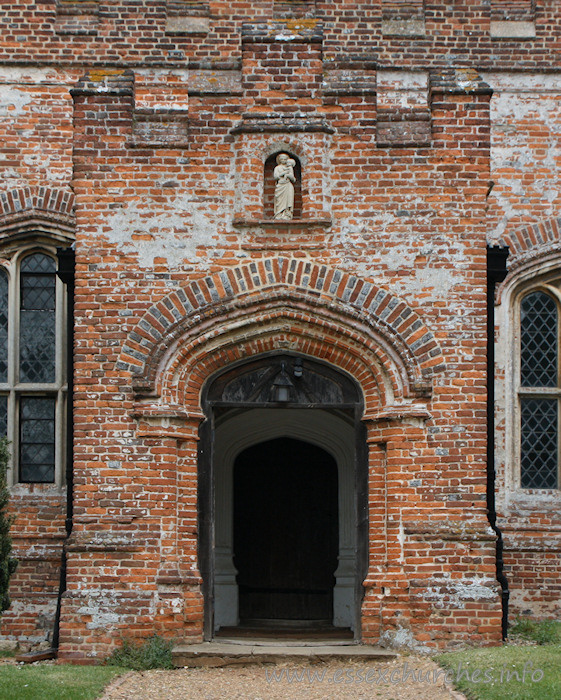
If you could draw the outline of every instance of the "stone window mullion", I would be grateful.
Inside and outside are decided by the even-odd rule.
[[[61,483],[61,466],[64,449],[63,431],[65,410],[65,362],[64,325],[65,301],[62,283],[56,275],[56,262],[47,250],[25,250],[12,257],[6,271],[8,278],[8,327],[7,342],[2,350],[7,360],[7,369],[4,383],[0,380],[0,421],[5,409],[6,425],[0,427],[10,442],[11,464],[11,482]],[[22,293],[22,284],[26,286],[27,302]]]

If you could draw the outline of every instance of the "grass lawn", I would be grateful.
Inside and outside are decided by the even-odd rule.
[[[560,700],[561,693],[561,623],[549,621],[538,623],[527,621],[521,621],[511,628],[511,636],[536,641],[539,646],[509,646],[473,649],[439,655],[435,659],[440,665],[450,671],[449,677],[455,687],[472,700]]]
[[[118,675],[124,673],[126,669],[113,666],[41,665],[11,665],[5,664],[0,666],[0,699],[5,700],[94,700],[100,696],[105,686]]]
[[[106,685],[117,676],[131,669],[139,670],[156,668],[173,669],[171,654],[173,643],[155,635],[141,642],[123,641],[122,645],[105,661],[106,665],[90,666],[45,664],[27,665],[0,664],[0,700],[95,700],[101,696]],[[13,656],[14,652],[5,652],[9,656]]]

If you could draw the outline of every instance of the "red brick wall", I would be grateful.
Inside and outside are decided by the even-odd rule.
[[[488,200],[489,237],[494,242],[509,246],[508,277],[498,290],[496,302],[497,369],[496,440],[497,496],[498,523],[505,537],[505,569],[511,592],[511,620],[521,613],[538,617],[559,615],[559,583],[561,576],[559,553],[560,492],[531,492],[519,488],[518,428],[513,409],[518,400],[514,389],[516,368],[515,352],[519,344],[517,298],[522,288],[545,274],[554,274],[559,267],[561,240],[558,213],[560,203],[558,193],[560,159],[557,147],[557,126],[561,117],[559,106],[559,78],[519,73],[515,76],[491,74],[488,79],[495,89],[492,105],[492,121],[491,178],[494,184]]]
[[[555,70],[561,11],[552,5],[535,12],[535,39],[497,40],[490,36],[490,3],[475,0],[443,8],[442,3],[297,3],[290,21],[281,22],[284,3],[136,3],[100,3],[4,3],[1,7],[10,22],[0,40],[0,86],[6,108],[0,121],[7,170],[0,180],[1,192],[42,188],[75,196],[76,273],[75,412],[75,514],[61,629],[61,656],[82,660],[105,654],[123,633],[144,636],[154,632],[195,641],[202,638],[203,604],[197,545],[197,450],[201,388],[213,371],[254,354],[288,348],[329,362],[353,375],[365,394],[368,435],[370,559],[362,608],[364,641],[406,639],[412,647],[444,647],[459,642],[494,644],[500,639],[500,603],[494,575],[494,542],[486,521],[485,245],[519,226],[552,215],[540,191],[538,167],[525,160],[521,194],[507,162],[497,157],[507,128],[524,129],[524,140],[557,178],[556,155],[544,153],[557,112],[553,105],[542,125],[529,114],[515,116],[491,94],[489,72]],[[43,513],[25,492],[15,492],[15,545],[23,561],[14,583],[14,609],[2,619],[3,634],[37,641],[41,624],[33,606],[48,593],[47,614],[52,615],[64,506],[60,492]],[[271,181],[266,159],[283,150],[296,155],[301,167],[301,224],[281,226],[261,223],[270,213]],[[71,219],[64,205],[44,207],[37,193],[33,204],[3,208],[2,242],[22,218],[40,221],[45,233],[67,230]],[[548,549],[540,562],[528,555],[507,562],[516,587],[537,600],[541,594],[530,584],[535,568],[556,572]],[[45,557],[33,559],[32,538],[41,539]],[[554,582],[543,597],[553,598]]]
[[[15,487],[9,504],[16,520],[12,526],[13,540],[13,552],[18,560],[18,567],[11,581],[11,607],[2,614],[1,626],[2,637],[8,641],[17,642],[24,649],[51,638],[53,627],[60,581],[60,568],[64,535],[65,497],[51,486],[37,485],[22,485]]]

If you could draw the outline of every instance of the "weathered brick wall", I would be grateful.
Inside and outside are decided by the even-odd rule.
[[[106,647],[112,627],[145,634],[154,627],[170,634],[178,628],[165,625],[172,612],[155,602],[156,591],[180,598],[178,613],[183,635],[201,638],[201,605],[196,564],[172,547],[169,555],[161,556],[165,529],[153,504],[163,463],[179,464],[178,446],[155,440],[142,439],[132,415],[133,397],[127,371],[114,369],[121,348],[142,332],[154,341],[162,334],[161,319],[152,333],[142,325],[132,333],[140,314],[170,289],[235,260],[245,248],[256,261],[277,245],[294,257],[304,244],[313,263],[358,273],[382,287],[392,288],[435,329],[456,328],[454,333],[439,331],[445,365],[459,379],[451,392],[449,374],[437,373],[430,408],[433,431],[418,443],[408,439],[401,421],[382,432],[394,473],[387,522],[388,551],[385,560],[371,562],[365,605],[364,639],[375,642],[378,633],[407,629],[412,643],[446,644],[448,639],[497,639],[499,614],[493,575],[493,541],[487,532],[485,516],[484,303],[485,196],[488,188],[488,89],[468,74],[473,93],[468,95],[451,74],[435,75],[432,100],[433,140],[431,149],[402,151],[398,161],[376,145],[376,131],[360,129],[369,101],[350,110],[347,95],[338,95],[321,137],[291,134],[289,143],[302,149],[303,179],[311,161],[330,163],[330,192],[317,185],[317,209],[332,216],[332,224],[307,239],[306,230],[267,233],[267,246],[257,242],[251,221],[262,216],[263,155],[281,138],[251,116],[242,122],[237,143],[229,134],[240,122],[230,96],[228,118],[211,122],[212,138],[197,117],[206,114],[203,99],[193,108],[186,164],[169,145],[164,163],[147,147],[126,148],[133,132],[132,74],[92,75],[75,90],[75,188],[80,235],[77,248],[76,451],[76,507],[68,592],[63,607],[63,651],[67,658]],[[472,530],[476,544],[461,557],[466,566],[458,565],[450,543],[445,555],[431,543],[446,531],[448,540],[466,548],[454,523],[459,520]],[[163,405],[184,406],[188,414],[198,409],[200,383],[213,370],[198,366],[193,387]],[[231,202],[238,189],[248,188],[249,204],[241,214],[249,233],[242,239],[232,225]],[[111,554],[112,581],[101,575],[104,554],[89,554],[94,537],[97,550],[141,548],[142,554]],[[335,335],[308,351],[321,357],[335,345],[343,355],[352,351]],[[175,484],[164,479],[158,501],[170,503],[162,515],[173,518]],[[248,354],[216,318],[211,333],[225,336],[221,343],[240,348],[232,358]],[[242,155],[251,160],[236,183],[231,156],[241,141]],[[470,436],[460,443],[443,437],[458,420]],[[195,480],[186,483],[185,505],[195,518]],[[459,272],[451,251],[463,250],[469,238],[470,254]],[[193,557],[197,543],[191,525],[181,541]],[[404,259],[417,260],[422,248],[435,266],[404,265]],[[117,474],[108,450],[126,450]],[[465,613],[466,600],[485,613],[477,621]],[[340,138],[331,140],[329,131],[334,121],[343,121]],[[264,297],[260,309],[261,323],[274,314]],[[385,588],[381,619],[371,606]],[[445,607],[448,617],[442,624],[434,619],[434,608]],[[405,488],[417,478],[420,482],[404,505]],[[216,370],[229,360],[223,351],[212,362]],[[282,347],[283,334],[260,349]],[[127,575],[115,563],[115,557],[126,557]],[[173,251],[173,237],[184,241],[184,248]],[[470,478],[462,477],[465,463],[472,465]],[[420,286],[433,303],[417,298]],[[287,111],[286,124],[301,118]],[[302,285],[296,276],[286,292]],[[457,191],[464,191],[470,200],[457,200]],[[217,292],[214,315],[222,307]],[[352,161],[366,160],[358,171]],[[372,202],[383,200],[384,212]],[[191,314],[176,307],[179,317]],[[197,294],[206,294],[201,280]],[[302,130],[315,123],[305,119]],[[184,267],[196,264],[191,274]]]
[[[78,72],[61,72],[55,68],[26,68],[4,67],[0,73],[0,162],[3,166],[0,181],[0,222],[1,260],[9,260],[23,243],[31,243],[24,238],[29,230],[34,232],[32,240],[38,239],[40,231],[53,233],[59,246],[74,229],[73,197],[70,185],[72,178],[72,127],[73,109],[69,88],[79,76]],[[65,491],[58,486],[41,484],[19,484],[13,488],[10,506],[16,518],[12,528],[14,552],[20,563],[12,582],[12,606],[2,616],[2,634],[6,639],[19,642],[22,647],[45,640],[52,631],[58,593],[62,543],[64,538]]]
[[[27,68],[5,67],[0,77],[1,120],[0,131],[2,142],[2,175],[0,186],[3,191],[32,186],[51,187],[69,187],[72,177],[72,100],[68,88],[79,78],[79,73],[57,71],[56,67],[48,68]]]
[[[291,3],[291,20],[283,22],[286,3],[61,2],[2,4],[6,27],[0,40],[1,127],[7,167],[0,190],[51,187],[76,197],[75,491],[74,530],[69,546],[68,588],[62,607],[61,652],[66,659],[104,655],[122,633],[144,636],[154,632],[195,641],[202,638],[203,603],[197,555],[197,435],[201,419],[200,392],[205,379],[229,362],[286,347],[332,363],[356,377],[366,395],[369,456],[370,557],[363,606],[363,639],[406,640],[411,646],[441,647],[460,642],[495,643],[500,639],[500,606],[494,574],[494,538],[487,526],[485,495],[485,244],[524,224],[552,216],[557,204],[557,151],[547,151],[558,115],[540,93],[515,99],[491,94],[495,73],[515,69],[525,73],[555,68],[561,10],[537,5],[535,17],[515,16],[534,23],[535,38],[492,37],[489,2],[437,3]],[[44,574],[26,563],[14,581],[15,596],[27,600],[2,620],[4,634],[37,639],[38,619],[29,613],[45,591],[56,594],[54,568],[63,529],[63,496],[46,532],[23,486],[13,505],[23,514],[15,524],[17,551],[33,560],[29,539],[41,535],[50,566],[48,581],[27,592],[25,577]],[[301,166],[302,223],[284,226],[266,222],[264,171],[267,159],[282,150],[295,154]],[[513,124],[521,176],[504,156]],[[518,561],[520,586],[529,584],[534,559]],[[538,186],[546,167],[551,193]]]
[[[19,562],[11,583],[11,607],[3,613],[1,631],[4,639],[11,642],[18,642],[21,648],[43,642],[52,635],[60,580],[61,551],[64,537],[65,498],[59,490],[49,486],[23,484],[12,488],[10,507],[16,519],[12,527],[13,539],[13,551]]]
[[[52,2],[21,1],[17,3],[2,3],[4,30],[0,50],[0,58],[9,64],[39,62],[63,65],[103,66],[107,64],[169,66],[171,61],[176,66],[202,61],[225,65],[239,63],[241,44],[240,25],[270,21],[287,4],[269,0],[250,3],[237,2],[235,7],[226,2],[169,2],[165,1],[125,3],[120,0],[59,0]],[[447,66],[452,53],[454,65],[468,67],[474,62],[483,70],[534,68],[551,69],[553,55],[558,55],[560,12],[556,3],[536,2],[534,11],[529,0],[504,1],[472,0],[450,3],[444,8],[440,2],[388,0],[358,3],[348,0],[335,4],[317,1],[294,3],[300,21],[325,24],[324,60],[370,59],[385,67]],[[491,36],[491,21],[520,22],[535,23],[535,37]]]
[[[492,0],[491,5],[491,18],[494,20],[509,20],[513,21],[530,20],[534,19],[534,4],[533,0]]]
[[[492,73],[485,76],[494,89],[491,105],[492,122],[491,177],[493,188],[489,197],[488,223],[490,241],[509,245],[508,277],[498,290],[496,311],[497,347],[497,435],[496,448],[498,523],[503,531],[505,540],[505,568],[511,591],[511,618],[523,613],[537,615],[559,615],[561,568],[559,553],[559,538],[561,497],[558,492],[527,492],[518,487],[518,426],[513,409],[517,401],[515,390],[517,331],[516,296],[521,288],[534,278],[559,268],[561,246],[558,219],[561,202],[559,196],[561,156],[559,149],[559,135],[561,82],[558,76]]]

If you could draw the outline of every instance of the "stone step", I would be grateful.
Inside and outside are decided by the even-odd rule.
[[[380,647],[356,644],[330,643],[275,642],[259,640],[252,641],[248,640],[222,640],[218,642],[209,642],[198,644],[180,644],[175,646],[172,651],[173,662],[176,667],[223,666],[234,664],[273,663],[308,660],[318,661],[358,659],[372,661],[387,661],[397,658],[398,653]]]
[[[18,653],[15,657],[16,662],[20,662],[28,664],[34,663],[39,661],[55,659],[57,658],[57,649],[49,648],[49,649],[19,654]]]

